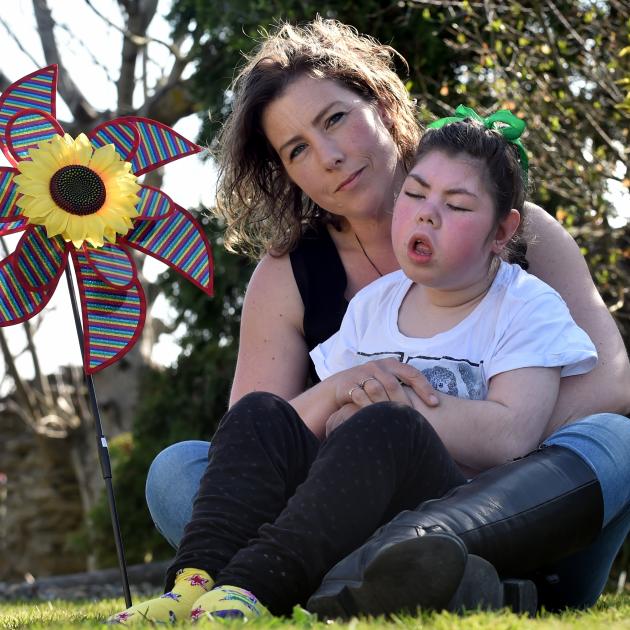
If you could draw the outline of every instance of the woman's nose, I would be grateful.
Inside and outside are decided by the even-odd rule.
[[[344,161],[344,153],[336,142],[329,140],[323,140],[320,144],[319,149],[320,161],[327,170],[336,170]]]

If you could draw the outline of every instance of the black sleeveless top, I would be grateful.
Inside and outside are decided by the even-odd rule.
[[[346,273],[333,240],[325,226],[307,230],[296,249],[289,254],[292,269],[304,306],[304,315],[303,324],[305,340],[309,351],[338,331],[349,303],[344,296],[347,284]],[[312,361],[309,361],[309,373],[314,384],[319,382]]]

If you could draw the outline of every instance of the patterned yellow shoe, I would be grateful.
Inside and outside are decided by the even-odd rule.
[[[194,603],[190,617],[191,621],[212,620],[225,620],[234,619],[247,621],[262,616],[270,616],[269,612],[257,599],[251,592],[241,588],[224,585],[215,588],[198,598]]]
[[[105,623],[109,624],[130,625],[142,622],[147,622],[158,625],[174,624],[178,621],[188,620],[194,603],[203,594],[209,592],[213,585],[213,581],[205,571],[187,568],[177,572],[173,589],[159,597],[133,606],[110,617]]]

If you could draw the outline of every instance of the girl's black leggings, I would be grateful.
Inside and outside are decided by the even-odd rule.
[[[414,508],[427,499],[437,498],[466,480],[430,424],[415,410],[397,403],[376,403],[359,411],[320,443],[289,404],[273,394],[257,392],[245,396],[225,414],[213,439],[208,465],[193,505],[193,511],[174,561],[167,572],[167,588],[171,588],[176,570],[187,567],[207,570],[218,585],[227,584],[251,590],[273,614],[289,614],[295,604],[304,603],[333,565],[364,542],[379,527],[404,510]]]

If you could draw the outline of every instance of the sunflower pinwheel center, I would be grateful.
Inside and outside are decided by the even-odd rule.
[[[50,178],[50,193],[53,200],[59,207],[68,212],[75,215],[83,216],[95,213],[102,207],[106,199],[106,187],[100,176],[90,168],[82,165],[69,165],[61,168]]]

